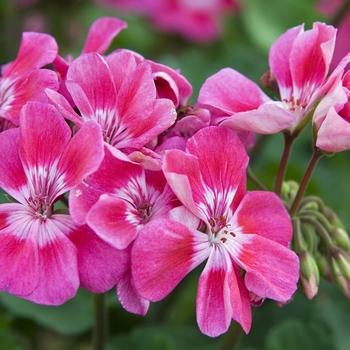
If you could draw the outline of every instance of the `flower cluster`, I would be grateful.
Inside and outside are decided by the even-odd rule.
[[[231,68],[226,68],[208,78],[201,88],[197,103],[189,104],[193,88],[181,73],[124,48],[104,55],[111,41],[127,24],[119,19],[106,17],[98,19],[91,27],[80,57],[64,59],[59,55],[55,39],[46,34],[24,33],[17,59],[3,66],[0,84],[0,186],[8,195],[10,203],[0,204],[0,290],[38,303],[58,306],[73,297],[80,286],[94,293],[102,293],[116,286],[118,299],[127,311],[142,315],[147,313],[150,304],[166,297],[188,273],[205,262],[198,284],[196,311],[199,328],[203,333],[213,337],[226,332],[233,318],[248,333],[252,324],[251,306],[259,306],[267,297],[282,304],[288,302],[297,288],[300,272],[302,285],[311,298],[318,286],[318,267],[312,256],[319,249],[304,242],[305,237],[323,237],[327,244],[334,280],[350,295],[349,248],[343,230],[335,224],[330,210],[314,198],[301,200],[307,181],[301,183],[298,191],[283,181],[286,161],[282,162],[274,192],[263,190],[247,191],[246,174],[249,158],[246,151],[254,146],[255,133],[268,134],[283,132],[289,147],[310,120],[314,129],[315,162],[324,152],[336,152],[350,148],[348,103],[349,93],[349,75],[343,73],[350,56],[346,56],[332,74],[328,74],[337,30],[322,23],[315,23],[312,29],[305,31],[302,25],[288,30],[273,45],[270,52],[270,70],[263,78],[264,85],[274,87],[281,99],[274,100],[267,96],[258,85]],[[54,69],[42,68],[50,64]]]

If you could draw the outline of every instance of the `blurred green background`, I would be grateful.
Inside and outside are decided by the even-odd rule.
[[[128,29],[122,31],[114,41],[109,51],[119,48],[133,49],[145,57],[180,70],[193,86],[194,92],[191,103],[195,103],[198,92],[205,79],[224,67],[232,67],[257,82],[268,67],[268,50],[275,39],[290,27],[304,23],[308,30],[314,21],[328,21],[332,20],[317,10],[317,2],[313,0],[242,0],[238,14],[223,17],[223,34],[217,41],[205,44],[192,43],[176,35],[165,35],[153,28],[146,19],[133,15],[127,15],[104,9],[92,1],[74,0],[61,0],[21,1],[1,0],[0,5],[0,64],[5,64],[16,57],[21,38],[21,33],[26,30],[44,31],[54,35],[59,45],[59,54],[64,57],[68,54],[77,57],[81,51],[90,25],[100,16],[117,16],[128,21]],[[107,293],[109,328],[108,349],[172,350],[176,349],[187,350],[231,349],[250,350],[348,350],[350,342],[350,301],[333,285],[323,281],[318,296],[309,302],[299,289],[292,301],[281,309],[274,302],[266,300],[261,307],[254,309],[252,330],[247,336],[234,321],[228,333],[215,339],[208,338],[200,333],[195,322],[195,295],[200,267],[186,278],[175,291],[164,300],[151,306],[146,317],[129,314],[119,305],[114,290]],[[55,350],[60,349],[92,349],[91,332],[93,321],[92,295],[84,290],[80,290],[77,296],[64,305],[57,307],[39,306],[5,293],[0,293],[0,350],[25,349]],[[350,228],[349,204],[350,198],[349,174],[350,168],[348,151],[321,160],[317,167],[307,193],[318,195],[340,216],[346,228]],[[265,136],[259,149],[253,150],[251,166],[256,174],[268,188],[272,189],[283,146],[282,135]],[[294,147],[286,178],[300,181],[311,154],[311,129],[306,129]]]

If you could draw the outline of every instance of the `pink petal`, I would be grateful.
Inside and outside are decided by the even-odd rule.
[[[218,249],[213,247],[205,268],[200,277],[199,282],[197,296],[197,321],[200,329],[204,334],[215,337],[227,331],[232,318],[238,321],[242,326],[247,334],[251,324],[251,317],[249,296],[240,276],[238,269],[233,268],[229,255]]]
[[[246,271],[245,278],[245,283],[248,290],[256,294],[262,298],[269,298],[277,301],[284,302],[288,301],[296,290],[299,277],[299,260],[296,254],[285,246],[259,235],[245,234],[243,235],[237,235],[236,240],[241,246],[239,254],[231,252],[232,256],[236,255],[237,263]]]
[[[102,293],[108,291],[119,282],[122,277],[130,267],[130,254],[124,250],[117,250],[102,240],[88,227],[85,224],[84,226],[76,227],[69,236],[69,239],[73,242],[77,249],[77,254],[78,264],[80,283],[82,287],[94,293]]]
[[[269,54],[269,64],[278,84],[279,88],[288,89],[285,93],[289,97],[293,87],[292,77],[290,67],[290,57],[293,46],[296,38],[304,32],[304,28],[303,24],[288,30],[277,39],[272,45]]]
[[[19,129],[11,129],[0,133],[0,186],[10,195],[17,200],[21,202],[25,202],[26,193],[23,193],[23,188],[24,190],[28,181],[18,154],[19,142]]]
[[[46,93],[51,104],[55,106],[62,117],[73,122],[73,123],[79,127],[81,127],[83,123],[83,121],[82,117],[77,114],[73,109],[67,99],[61,94],[57,92],[50,89],[45,90],[45,94]]]
[[[119,148],[125,148],[129,147],[139,149],[155,138],[171,126],[175,121],[177,114],[173,102],[167,99],[158,99],[154,101],[152,114],[148,115],[142,115],[140,112],[138,115],[141,119],[129,119],[130,124],[125,124],[129,137],[121,139],[116,145]],[[130,114],[128,118],[129,118],[133,115]]]
[[[69,194],[69,206],[70,214],[74,222],[78,225],[82,225],[86,224],[86,216],[91,207],[97,202],[99,197],[105,192],[97,189],[90,185],[85,181],[83,182],[71,190]]]
[[[118,249],[125,249],[136,237],[139,230],[144,226],[139,211],[132,204],[125,200],[117,198],[104,194],[99,199],[96,204],[93,205],[86,218],[88,224],[96,233],[99,237],[112,246]]]
[[[105,57],[105,59],[108,65],[113,78],[114,83],[117,94],[122,86],[124,80],[127,79],[128,75],[135,71],[137,64],[135,56],[132,52],[125,50],[119,49],[121,50],[116,51]]]
[[[9,65],[3,73],[3,77],[11,77],[11,79],[15,79],[31,70],[40,68],[52,62],[56,56],[58,49],[57,44],[54,38],[48,34],[29,32],[24,32],[22,35],[21,45],[16,59]]]
[[[320,128],[317,133],[316,146],[323,150],[327,152],[338,152],[350,149],[350,123],[344,119],[335,111],[334,107],[329,109],[329,110]]]
[[[257,233],[262,236],[288,247],[292,237],[292,226],[290,217],[278,196],[271,192],[263,191],[252,191],[246,193],[234,215],[239,225],[244,233]]]
[[[274,134],[288,128],[295,122],[295,118],[294,114],[287,111],[277,104],[273,103],[267,103],[262,105],[257,109],[250,111],[237,113],[230,116],[221,123],[220,126],[224,126],[236,131],[249,131],[261,134]]]
[[[181,75],[179,71],[174,70],[169,67],[153,61],[147,60],[150,64],[152,68],[152,71],[157,77],[159,72],[162,76],[162,72],[166,74],[166,80],[169,81],[169,85],[173,87],[173,82],[177,88],[173,91],[178,90],[177,100],[177,104],[173,101],[176,106],[177,107],[181,105],[183,106],[187,104],[188,100],[192,94],[192,86],[183,75]]]
[[[24,210],[22,205],[15,203],[0,204],[0,262],[1,266],[0,275],[0,290],[17,295],[27,295],[37,288],[39,284],[38,254],[37,243],[32,239],[27,239],[28,218],[30,218],[28,211]]]
[[[65,149],[57,166],[59,172],[64,173],[64,179],[67,188],[71,188],[79,184],[86,177],[97,170],[104,156],[104,144],[100,125],[92,121],[84,124],[78,132],[73,137]]]
[[[119,33],[123,29],[127,27],[127,23],[117,18],[113,17],[100,17],[93,23],[89,30],[88,34],[82,53],[95,52],[102,54],[107,50],[113,40]]]
[[[57,113],[54,107],[51,105],[38,102],[30,102],[24,106],[21,113],[20,124],[21,126],[20,131],[21,139],[19,153],[24,166],[28,169],[42,167],[48,169],[56,164],[67,145],[71,136],[71,132],[69,127],[65,121]]]
[[[314,29],[306,31],[295,39],[290,59],[291,71],[294,86],[299,89],[303,89],[307,86],[311,85],[311,89],[316,87],[320,87],[328,73],[329,67],[333,53],[336,33],[336,29],[332,26],[328,26],[325,24],[315,22],[312,28]]]
[[[242,112],[258,108],[262,104],[272,100],[260,89],[258,85],[238,72],[230,68],[225,68],[207,79],[199,91],[198,103],[204,107],[208,106],[216,108],[227,115],[232,115],[233,113]]]
[[[103,57],[96,53],[88,53],[80,56],[72,62],[68,70],[66,85],[75,103],[85,120],[93,119],[100,123],[100,119],[105,120],[110,114],[114,115],[116,108],[116,92],[109,67]]]
[[[142,298],[136,290],[130,269],[119,282],[117,286],[117,291],[118,299],[121,304],[126,311],[136,314],[144,316],[147,312],[149,307],[150,302],[146,299]]]
[[[191,229],[177,222],[164,219],[152,220],[140,231],[138,236],[134,242],[132,250],[132,273],[136,289],[140,294],[144,298],[151,301],[158,301],[162,299],[171,292],[182,279],[192,270],[207,258],[209,251],[209,244],[206,235],[196,230]]]
[[[45,69],[41,69],[39,70],[35,70],[31,72],[27,75],[18,79],[12,87],[13,91],[12,101],[7,104],[6,109],[2,110],[3,117],[11,121],[17,126],[19,125],[19,117],[21,108],[29,101],[36,101],[47,102],[47,97],[44,91],[46,87],[56,90],[58,89],[58,82],[56,73],[52,71]]]
[[[66,237],[65,232],[68,228],[62,228],[59,217],[53,216],[44,222],[38,220],[38,232],[39,236],[38,247],[38,263],[37,268],[39,272],[39,285],[31,294],[21,296],[36,303],[51,305],[59,305],[74,297],[78,288],[79,284],[77,261],[77,254],[76,249],[71,241]]]

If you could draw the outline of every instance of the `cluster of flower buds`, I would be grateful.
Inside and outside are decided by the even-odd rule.
[[[301,263],[302,283],[310,298],[316,293],[321,271],[317,260],[325,251],[334,280],[347,295],[350,277],[345,234],[318,200],[301,199],[311,171],[323,152],[334,152],[350,147],[349,137],[338,137],[348,130],[347,102],[348,92],[347,78],[343,71],[350,58],[346,56],[331,75],[327,77],[337,30],[322,23],[315,23],[311,30],[305,31],[302,25],[288,30],[272,46],[270,54],[271,73],[278,87],[280,101],[272,100],[255,83],[231,68],[225,68],[207,79],[200,90],[197,102],[190,105],[192,86],[180,72],[125,49],[104,54],[114,37],[126,27],[126,23],[116,18],[101,18],[92,25],[81,55],[66,60],[59,56],[55,39],[46,34],[24,33],[17,59],[3,67],[0,83],[0,186],[13,200],[0,206],[0,289],[36,303],[58,305],[73,297],[80,286],[94,293],[102,293],[116,286],[119,301],[128,312],[145,315],[150,304],[166,297],[187,274],[202,263],[206,262],[198,284],[196,310],[199,329],[208,336],[217,336],[227,331],[232,319],[240,323],[245,332],[249,332],[252,320],[251,306],[258,306],[267,298],[283,303],[289,301],[297,288]],[[247,191],[246,172],[249,160],[247,150],[255,145],[255,133],[268,134],[283,132],[289,151],[292,143],[311,119],[315,130],[315,154],[299,188],[282,188],[288,152],[284,153],[274,192],[265,190]],[[58,201],[68,204],[67,210],[57,209]],[[340,131],[332,128],[336,124],[346,124]],[[43,67],[53,65],[52,71]]]
[[[301,201],[296,214],[293,218],[293,233],[292,248],[298,255],[300,259],[300,281],[308,299],[312,299],[318,292],[320,278],[324,278],[330,281],[334,281],[346,296],[350,298],[350,241],[349,237],[337,215],[328,207],[324,204],[321,198],[314,196],[307,196]],[[294,181],[288,181],[283,184],[282,193],[282,197],[285,204],[289,208],[293,202],[300,186]]]

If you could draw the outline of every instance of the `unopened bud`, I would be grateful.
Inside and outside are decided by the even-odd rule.
[[[283,182],[282,187],[282,198],[285,199],[294,199],[297,192],[299,188],[299,184],[296,181],[290,180],[291,181],[287,181]]]
[[[350,298],[350,284],[349,280],[345,277],[341,268],[341,264],[339,265],[336,260],[332,257],[331,260],[331,268],[332,276],[333,280],[345,295],[349,298]]]
[[[350,241],[349,236],[346,231],[341,228],[337,227],[334,227],[330,233],[331,238],[332,240],[338,247],[343,249],[348,252],[350,251]]]
[[[337,270],[337,274],[341,273],[342,276],[348,281],[350,281],[350,256],[345,252],[339,249],[332,252],[331,260],[331,264],[332,272]]]
[[[279,89],[278,84],[274,75],[272,71],[271,70],[267,70],[260,79],[261,86],[262,85],[270,89],[278,93],[279,93]]]
[[[315,257],[314,255],[315,259],[317,265],[320,277],[325,277],[329,272],[329,265],[326,256],[320,253],[321,252],[316,252]]]
[[[310,300],[317,294],[320,277],[318,267],[316,262],[312,254],[305,250],[304,250],[299,253],[300,261],[300,276],[302,285],[306,296]]]

